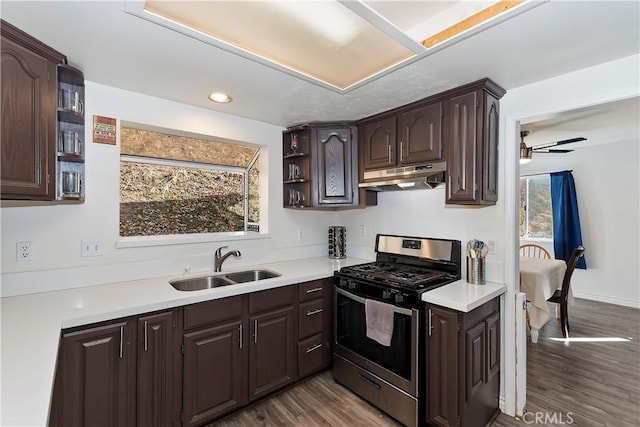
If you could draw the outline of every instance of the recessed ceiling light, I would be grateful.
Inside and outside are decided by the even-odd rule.
[[[228,103],[232,101],[232,98],[226,94],[217,92],[215,93],[211,93],[208,98],[212,101],[220,103]]]

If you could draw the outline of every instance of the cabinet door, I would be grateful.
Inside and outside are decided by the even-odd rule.
[[[465,331],[465,371],[466,375],[465,384],[465,402],[470,402],[473,398],[475,394],[487,380],[486,347],[486,330],[484,322],[481,322]]]
[[[246,352],[242,350],[246,344],[244,337],[245,326],[241,319],[235,319],[218,325],[184,335],[184,370],[183,405],[184,417],[183,426],[195,426],[219,417],[240,407],[246,403]]]
[[[483,202],[496,202],[498,198],[498,140],[499,118],[499,100],[489,94],[485,94],[486,99],[484,109],[484,125],[482,159],[482,198]]]
[[[489,381],[496,375],[499,374],[500,368],[500,316],[498,311],[487,318],[486,322],[487,356],[487,375]]]
[[[445,427],[456,426],[459,414],[459,382],[458,351],[459,347],[458,336],[458,314],[454,311],[433,306],[429,306],[427,333],[428,349],[428,410],[427,417],[432,425]]]
[[[447,168],[447,203],[466,202],[477,202],[478,196],[477,169],[479,165],[477,161],[477,150],[478,98],[480,92],[474,91],[452,98],[448,101],[447,118],[448,133]]]
[[[66,427],[103,426],[119,426],[126,427],[135,425],[135,360],[135,336],[136,330],[134,321],[125,321],[64,334],[62,341],[62,425]]]
[[[2,198],[45,200],[53,200],[55,196],[55,154],[56,68],[54,63],[8,39],[3,37],[1,43],[1,89],[2,103],[1,136],[1,190]]]
[[[297,346],[297,336],[294,326],[294,313],[293,306],[279,309],[252,316],[250,320],[250,324],[252,341],[250,346],[249,389],[250,401],[259,398],[294,381],[297,369],[295,365]]]
[[[322,128],[316,129],[316,140],[317,182],[317,201],[318,205],[337,204],[344,205],[353,204],[356,195],[354,190],[357,178],[356,171],[357,165],[355,161],[357,153],[357,148],[353,138],[355,130],[350,127],[328,129]]]
[[[438,160],[442,158],[442,125],[443,111],[441,102],[436,103],[425,106],[403,113],[400,117],[400,131],[399,164],[412,164]]]
[[[364,170],[377,169],[383,169],[396,165],[396,116],[394,115],[364,124],[359,132],[361,133],[362,148],[360,152],[364,155]]]
[[[180,339],[178,325],[179,317],[178,310],[145,316],[138,319],[138,347],[137,382],[137,426],[142,427],[173,426],[179,418],[181,403],[180,399],[181,395],[182,375],[180,367]]]

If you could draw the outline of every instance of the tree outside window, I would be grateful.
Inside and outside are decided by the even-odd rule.
[[[553,222],[550,187],[550,179],[549,175],[540,175],[538,176],[526,177],[520,178],[520,200],[519,221],[520,239],[540,239],[553,240]]]
[[[132,128],[122,127],[121,132],[120,194],[120,236],[146,236],[247,231],[259,231],[259,149],[243,145],[197,139]]]

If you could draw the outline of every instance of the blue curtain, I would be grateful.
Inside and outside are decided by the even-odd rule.
[[[582,245],[582,239],[577,200],[574,180],[570,171],[550,173],[551,194],[553,217],[554,243],[555,258],[564,260],[568,262],[574,249],[578,246]],[[576,268],[586,269],[586,263],[584,255],[578,261]]]

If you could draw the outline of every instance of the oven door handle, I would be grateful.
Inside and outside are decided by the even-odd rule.
[[[365,304],[365,298],[359,296],[336,287],[336,292],[361,304]],[[412,310],[400,307],[390,304],[394,307],[394,312],[408,316],[412,316]]]

